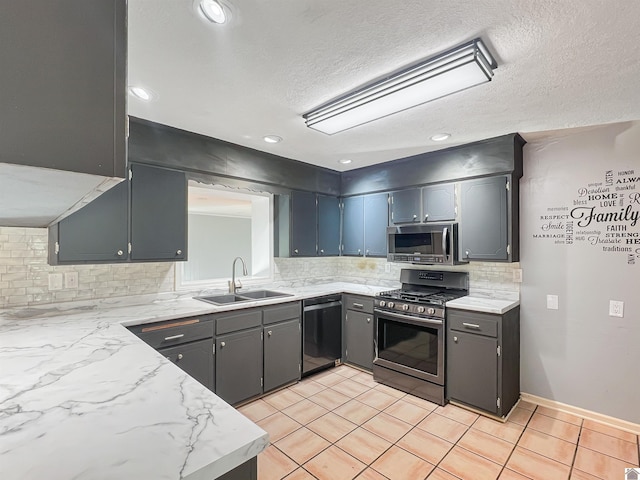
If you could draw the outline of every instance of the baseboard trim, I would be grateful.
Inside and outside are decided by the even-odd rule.
[[[521,397],[522,400],[542,406],[552,408],[600,423],[638,435],[640,435],[640,424],[636,424],[631,422],[620,419],[577,407],[541,397],[522,392]]]

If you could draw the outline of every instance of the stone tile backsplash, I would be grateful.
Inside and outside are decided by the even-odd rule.
[[[70,301],[99,299],[112,297],[170,292],[175,291],[175,265],[171,263],[153,263],[51,266],[47,265],[47,230],[42,228],[0,227],[0,308],[23,306]],[[275,258],[274,286],[301,286],[316,283],[339,281],[379,285],[397,289],[401,268],[413,268],[409,265],[387,263],[386,259],[353,257],[321,257],[317,258]],[[451,267],[433,267],[438,269],[470,272],[470,293],[477,295],[498,297],[519,295],[520,284],[513,282],[513,270],[519,268],[519,264],[483,262],[474,262],[469,264]],[[49,273],[73,272],[78,272],[78,288],[50,291],[48,281]]]

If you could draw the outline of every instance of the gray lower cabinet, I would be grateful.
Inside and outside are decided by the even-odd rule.
[[[372,370],[374,355],[374,328],[373,299],[369,297],[350,295],[344,295],[343,306],[345,310],[343,333],[344,331],[345,362],[359,366],[368,370]]]
[[[159,349],[158,351],[207,388],[213,391],[215,383],[215,378],[213,348],[213,339],[206,339],[197,341],[174,347]]]
[[[285,384],[295,382],[300,378],[301,360],[301,337],[300,318],[276,324],[263,326],[264,348],[264,391],[267,392]]]
[[[216,337],[215,384],[215,391],[217,395],[227,402],[232,405],[262,394],[263,364],[263,353],[262,326],[242,331]]]
[[[500,417],[506,416],[518,400],[520,391],[519,378],[520,359],[519,350],[519,306],[501,315],[452,309],[447,309],[446,386],[446,394],[447,398],[488,412]]]
[[[218,480],[257,480],[257,457],[252,458],[234,469],[219,477],[218,476]]]
[[[517,261],[516,252],[511,252],[512,234],[509,228],[514,229],[514,224],[510,214],[513,210],[511,200],[516,194],[512,192],[510,177],[505,175],[461,182],[461,217],[459,225],[459,250],[460,260],[465,261],[475,260],[482,261]]]

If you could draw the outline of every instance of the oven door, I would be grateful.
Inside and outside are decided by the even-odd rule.
[[[444,386],[444,323],[442,319],[432,318],[425,318],[383,311],[376,308],[375,312],[376,330],[375,355],[374,364]]]

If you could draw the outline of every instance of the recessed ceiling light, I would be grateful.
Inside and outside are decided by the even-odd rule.
[[[150,101],[153,97],[153,96],[150,91],[142,87],[136,86],[130,86],[129,89],[130,94],[139,99],[145,101]]]
[[[268,135],[263,137],[264,141],[268,143],[272,143],[273,144],[281,142],[283,140],[282,137],[281,137],[274,135]]]
[[[344,165],[352,163],[352,160],[350,159],[340,159],[338,162],[341,164],[346,164]]]
[[[430,137],[431,140],[436,142],[441,141],[447,140],[451,135],[447,133],[439,133],[441,134],[436,134]]]
[[[224,24],[227,20],[227,16],[223,7],[218,1],[214,0],[200,0],[199,5],[199,9],[206,19],[214,23],[219,24]]]

